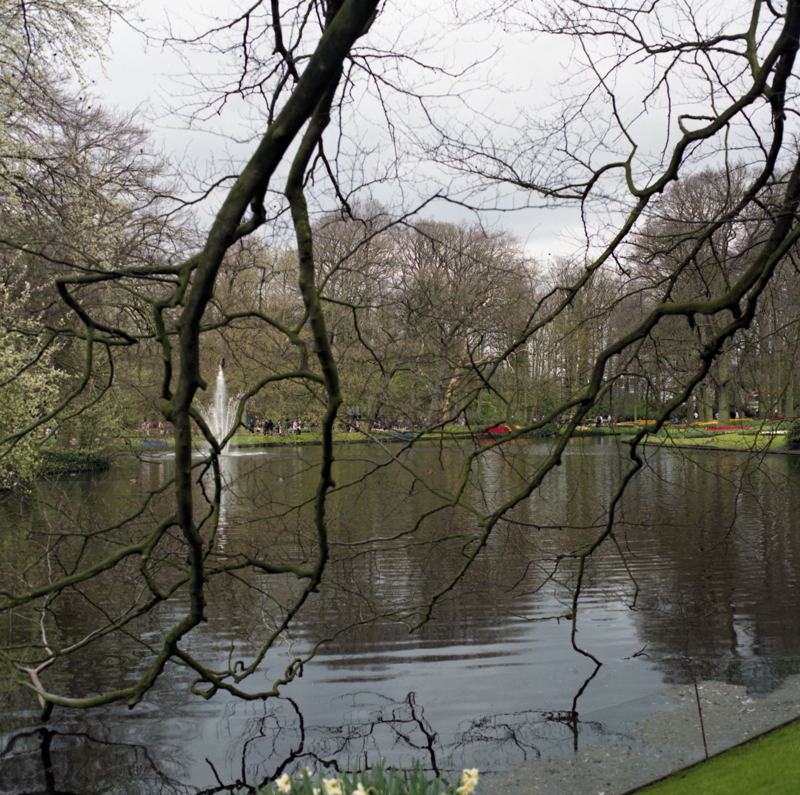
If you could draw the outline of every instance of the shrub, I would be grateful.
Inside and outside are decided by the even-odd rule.
[[[797,419],[792,422],[787,435],[787,447],[792,450],[800,449],[800,419]]]
[[[41,452],[41,457],[37,474],[57,474],[84,471],[101,471],[109,468],[109,461],[93,452],[84,449],[43,448]]]

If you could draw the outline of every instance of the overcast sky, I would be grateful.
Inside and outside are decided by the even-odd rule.
[[[212,173],[228,170],[230,159],[245,158],[253,146],[232,141],[260,131],[258,113],[234,102],[209,122],[187,129],[187,122],[173,113],[197,97],[191,86],[192,78],[186,70],[209,76],[230,67],[229,63],[184,48],[184,61],[174,50],[157,41],[169,30],[183,34],[201,31],[212,21],[214,9],[219,13],[220,5],[179,0],[168,5],[149,0],[137,6],[137,27],[154,35],[150,41],[121,22],[114,23],[104,64],[87,63],[87,73],[94,83],[93,89],[105,103],[126,112],[136,110],[142,125],[152,130],[154,139],[172,158],[187,162],[189,169]],[[559,60],[569,58],[569,49],[547,40],[504,34],[488,23],[462,24],[459,30],[452,23],[450,2],[442,3],[438,10],[429,2],[403,5],[403,16],[380,16],[370,34],[371,41],[383,47],[412,48],[428,61],[456,72],[477,58],[486,61],[478,71],[436,84],[429,75],[418,73],[420,90],[432,94],[467,89],[470,102],[487,114],[512,120],[521,107],[545,106],[553,84],[560,77]],[[573,250],[576,243],[571,231],[579,219],[573,210],[529,210],[517,213],[485,215],[485,222],[510,230],[538,258]],[[360,114],[373,124],[360,124],[358,134],[387,155],[391,152],[380,128],[384,123],[378,110],[366,98],[361,100]],[[457,206],[439,203],[424,213],[446,220],[475,222],[476,216]],[[464,121],[466,112],[460,104],[442,97],[429,103],[442,109],[444,119],[450,111]],[[441,177],[434,169],[418,161],[419,184],[424,173],[435,180]],[[417,191],[419,198],[442,185],[427,185]],[[386,198],[386,188],[375,190],[380,201]]]
[[[458,77],[437,76],[406,63],[396,73],[387,66],[387,76],[404,82],[404,88],[430,96],[427,104],[438,124],[484,146],[495,135],[508,159],[515,159],[527,146],[524,130],[533,130],[541,118],[570,111],[565,85],[568,72],[579,73],[581,54],[574,40],[557,39],[518,29],[501,19],[469,21],[467,11],[469,3],[446,0],[389,4],[362,44],[409,53]],[[262,133],[261,107],[231,100],[220,113],[187,129],[187,120],[174,112],[201,100],[193,82],[211,83],[236,66],[232,61],[184,48],[182,57],[158,41],[169,31],[186,36],[208,29],[220,12],[220,3],[178,1],[168,4],[147,0],[138,7],[139,27],[154,36],[149,40],[118,21],[109,39],[108,57],[102,70],[91,64],[88,69],[95,82],[95,90],[105,102],[126,111],[137,108],[142,125],[152,129],[154,139],[172,158],[186,163],[188,170],[217,175],[231,171],[231,162],[245,158],[253,145],[236,142]],[[507,207],[530,201],[530,194],[504,189],[499,197],[488,193],[479,198],[466,191],[467,181],[434,165],[422,155],[422,145],[430,143],[419,104],[399,94],[389,98],[396,145],[402,149],[403,178],[376,185],[370,193],[381,202],[410,206],[445,187],[458,199],[491,206],[499,200]],[[383,114],[373,92],[356,90],[345,137],[342,166],[356,180],[390,168],[394,155]],[[570,253],[580,246],[579,217],[575,209],[529,209],[511,213],[482,215],[486,223],[499,225],[513,233],[536,258]],[[653,76],[634,61],[614,78],[619,110],[629,118],[641,153],[648,145],[656,152],[665,141],[665,126],[656,102],[651,102],[646,113],[638,100]],[[425,216],[474,222],[476,218],[461,207],[439,203],[426,209]],[[746,12],[746,3],[720,4],[708,1],[695,4],[695,12],[724,9],[735,20],[734,5]],[[587,135],[599,132],[612,115],[601,102]],[[524,169],[548,166],[542,157],[525,153]],[[225,4],[224,12],[233,15],[236,4]],[[475,61],[480,67],[463,71]],[[669,102],[681,101],[674,93]]]

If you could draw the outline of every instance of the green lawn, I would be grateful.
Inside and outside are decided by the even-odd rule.
[[[758,452],[768,449],[780,450],[786,446],[785,434],[770,435],[770,427],[766,425],[764,432],[714,431],[704,431],[698,428],[669,428],[658,433],[645,436],[644,441],[649,445],[691,447],[713,449],[731,449]],[[318,429],[304,431],[300,434],[251,434],[245,431],[236,433],[230,443],[235,447],[257,447],[267,445],[284,445],[321,443],[321,435]],[[475,434],[472,430],[459,427],[421,434],[417,439],[428,441],[454,441],[461,438],[472,439]],[[632,433],[634,429],[621,424],[613,428],[579,428],[576,436],[614,435]],[[131,435],[131,441],[134,447],[172,447],[172,437],[151,437],[145,440],[137,435]],[[365,441],[370,437],[355,431],[348,432],[337,430],[333,436],[335,442]],[[407,436],[411,437],[414,433],[388,432],[377,431],[376,435],[381,441],[401,440]],[[200,445],[202,441],[198,435],[196,444]]]
[[[415,431],[389,431],[375,430],[371,436],[355,430],[349,431],[335,430],[333,434],[333,442],[368,442],[373,435],[379,441],[402,441],[411,439],[429,441],[449,441],[473,438],[474,432],[461,426],[419,434]],[[231,439],[229,444],[236,448],[321,443],[322,439],[321,432],[317,428],[310,430],[304,430],[299,434],[290,433],[274,434],[249,433],[248,431],[238,431]],[[173,437],[152,435],[145,438],[133,432],[129,437],[132,447],[173,447]],[[198,433],[193,437],[198,446],[204,445],[204,441]]]
[[[646,436],[644,441],[648,444],[687,446],[706,448],[718,448],[744,450],[760,451],[771,448],[776,449],[784,447],[786,442],[785,436],[762,434],[755,435],[739,433],[735,432],[718,432],[710,433],[706,436],[685,436],[678,433],[651,435]]]
[[[787,440],[787,427],[785,423],[773,423],[767,422],[761,425],[754,424],[745,426],[740,429],[712,430],[697,426],[677,427],[666,427],[657,434],[648,434],[643,441],[649,445],[692,447],[711,449],[729,449],[758,452],[769,449],[778,451],[785,448]]]
[[[662,795],[678,794],[717,795],[779,795],[800,792],[800,723],[793,723],[762,736],[637,791]]]
[[[306,430],[298,434],[272,434],[250,433],[246,431],[235,433],[229,443],[235,447],[257,447],[267,445],[292,445],[306,443],[321,443],[321,433],[316,430],[310,431]],[[131,446],[139,448],[161,447],[172,449],[174,439],[170,436],[152,436],[144,438],[137,434],[131,434],[130,439]],[[363,434],[354,432],[334,431],[334,441],[358,441],[365,440]],[[201,436],[197,433],[194,437],[194,443],[199,447],[205,444]]]

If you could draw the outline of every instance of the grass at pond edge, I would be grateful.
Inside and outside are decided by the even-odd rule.
[[[705,795],[756,795],[760,793],[772,795],[800,792],[800,723],[796,720],[760,736],[648,785],[631,791],[659,795],[698,793]]]
[[[753,452],[775,452],[788,453],[793,452],[786,447],[785,437],[780,436],[744,434],[734,433],[720,433],[706,438],[673,436],[649,435],[645,437],[644,444],[651,446],[671,447],[685,449],[712,449],[730,451]]]
[[[90,471],[103,471],[109,468],[110,462],[107,457],[89,449],[81,448],[59,448],[51,447],[41,449],[37,475],[39,476],[64,474],[68,473]]]
[[[654,435],[645,436],[642,444],[680,449],[714,449],[726,451],[793,453],[786,446],[785,436],[732,432],[703,436],[684,436],[680,434]],[[379,432],[372,437],[356,432],[334,432],[333,443],[400,443],[478,441],[504,441],[503,435],[466,431],[429,432],[417,435],[411,433],[389,432]],[[299,435],[266,435],[243,433],[236,434],[230,441],[230,449],[238,449],[316,445],[321,444],[321,434],[305,431]],[[629,442],[631,432],[620,427],[613,429],[578,429],[573,438],[607,436],[620,438],[624,442]],[[154,449],[170,450],[173,446],[170,438],[157,437],[142,439],[131,439],[132,448],[139,450]],[[517,439],[540,438],[539,434],[524,435]],[[198,438],[197,448],[204,446]],[[545,433],[540,436],[547,436],[551,434]]]

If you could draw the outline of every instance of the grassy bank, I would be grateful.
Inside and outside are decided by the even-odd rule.
[[[657,795],[683,795],[687,793],[701,793],[705,795],[754,795],[761,793],[772,795],[780,795],[797,792],[800,787],[800,724],[793,723],[774,730],[757,738],[637,791]]]
[[[670,425],[644,437],[644,444],[682,448],[738,450],[756,452],[785,450],[789,422],[782,420],[740,420],[729,426],[722,426],[717,423],[696,423],[685,425]],[[424,433],[405,430],[375,430],[368,435],[358,431],[336,430],[333,435],[334,442],[346,443],[365,442],[400,442],[421,441],[434,442],[468,440],[503,440],[505,434],[458,426],[450,426],[443,429]],[[294,445],[311,445],[321,443],[321,434],[316,428],[299,433],[265,434],[242,431],[235,434],[230,441],[231,446],[237,449]],[[632,421],[600,426],[578,426],[574,433],[574,437],[603,436],[629,437],[647,425],[646,421]],[[132,434],[130,442],[135,449],[172,449],[172,438],[165,436],[143,437]],[[553,436],[558,431],[549,427],[524,438]],[[198,447],[205,444],[198,435],[197,440]]]
[[[340,443],[371,442],[401,442],[424,441],[432,442],[495,439],[502,440],[505,434],[500,433],[493,434],[479,429],[473,429],[462,426],[450,426],[443,429],[424,433],[411,430],[374,430],[368,434],[353,430],[349,431],[337,430],[333,432],[333,441]],[[314,444],[320,444],[322,440],[320,431],[316,429],[304,430],[300,433],[268,434],[244,431],[235,433],[229,443],[234,449]],[[170,450],[174,445],[170,436],[130,434],[127,442],[135,449]],[[200,435],[195,435],[195,442],[198,447],[205,447],[205,442]],[[547,429],[534,435],[547,436],[552,435],[552,429]]]
[[[784,436],[767,434],[750,434],[733,431],[728,432],[721,432],[705,435],[684,435],[679,433],[669,432],[658,434],[648,434],[644,440],[646,444],[679,447],[689,447],[705,449],[714,449],[737,450],[757,452],[769,450],[775,451],[785,449],[786,441]]]
[[[109,468],[110,464],[108,459],[89,449],[77,448],[62,448],[48,447],[41,450],[39,462],[37,468],[37,476],[55,475],[89,471],[102,471]]]
[[[683,425],[667,425],[657,433],[648,433],[643,440],[643,444],[679,448],[738,450],[746,452],[787,452],[787,437],[790,425],[789,421],[777,418],[773,420],[732,420],[723,425],[718,422],[695,423]],[[647,423],[620,423],[615,430],[624,436],[633,434]]]

